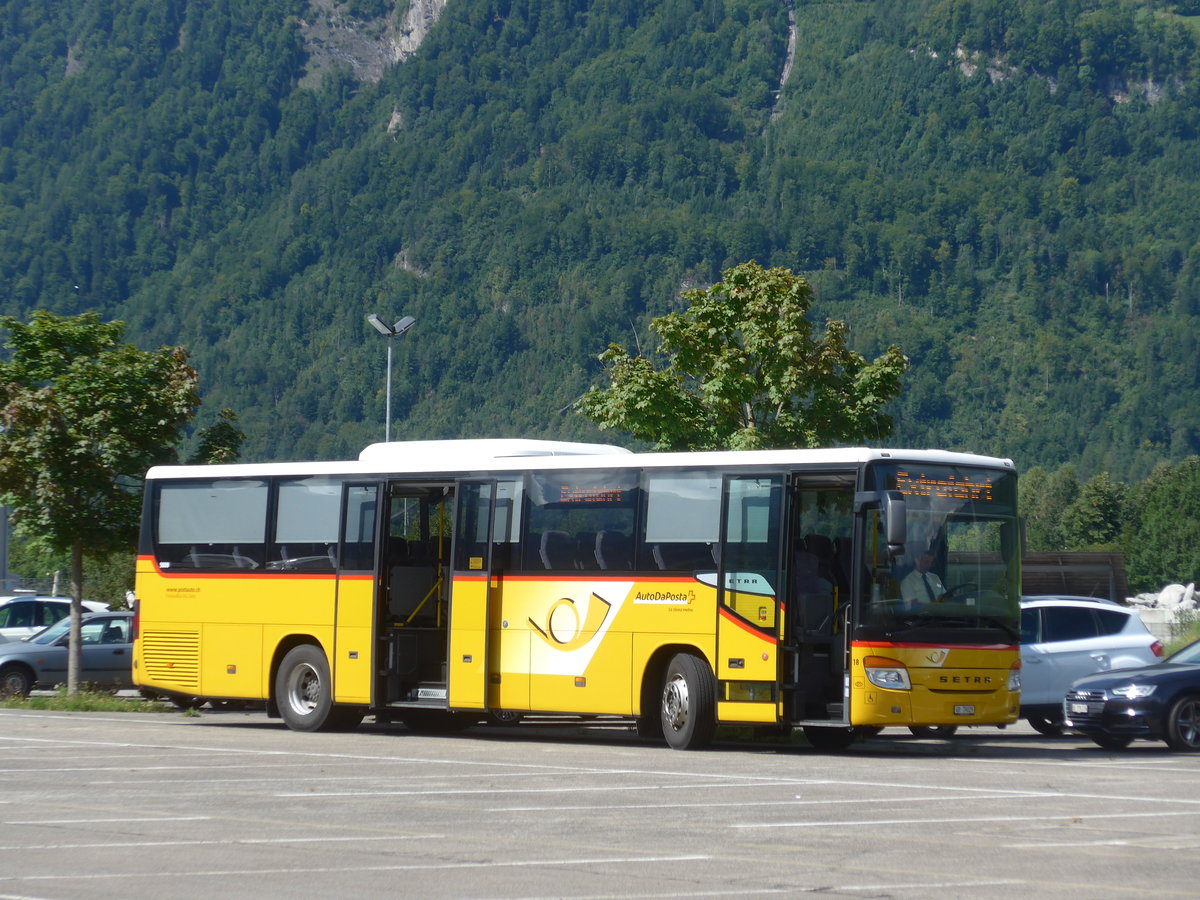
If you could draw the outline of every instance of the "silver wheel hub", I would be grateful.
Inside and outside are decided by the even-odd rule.
[[[287,684],[286,701],[292,711],[299,715],[309,715],[316,709],[321,695],[321,680],[318,672],[309,664],[302,664],[295,667],[289,674]]]
[[[662,704],[664,723],[674,731],[678,731],[686,726],[689,712],[689,696],[686,680],[679,674],[669,679],[665,684]]]

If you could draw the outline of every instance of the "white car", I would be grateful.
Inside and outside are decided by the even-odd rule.
[[[0,597],[0,643],[23,640],[70,614],[70,598],[28,595]],[[84,612],[104,611],[109,608],[107,604],[85,600],[82,603]]]
[[[1109,600],[1076,596],[1028,596],[1021,599],[1021,715],[1040,733],[1053,736],[1063,733],[1063,698],[1075,680],[1096,673],[1157,663],[1164,653],[1163,644],[1152,635],[1135,611]]]

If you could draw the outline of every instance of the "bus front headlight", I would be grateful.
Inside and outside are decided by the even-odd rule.
[[[902,662],[885,657],[869,656],[864,659],[864,668],[868,681],[873,685],[879,688],[891,690],[911,690],[911,683],[907,668]]]

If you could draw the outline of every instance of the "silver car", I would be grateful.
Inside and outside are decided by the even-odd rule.
[[[27,640],[0,644],[0,694],[21,697],[27,696],[34,687],[50,688],[67,680],[68,652],[70,620],[65,618]],[[81,624],[82,668],[79,677],[81,683],[107,689],[132,687],[132,613],[126,612],[85,613]]]
[[[1051,736],[1064,733],[1062,699],[1075,680],[1095,673],[1154,664],[1163,657],[1163,645],[1147,628],[1135,611],[1109,600],[1076,596],[1028,596],[1021,599],[1021,714],[1036,731]]]
[[[29,594],[13,595],[0,598],[0,644],[10,641],[20,641],[57,622],[70,613],[70,598],[40,596]],[[84,600],[82,604],[85,612],[108,610],[107,604]]]

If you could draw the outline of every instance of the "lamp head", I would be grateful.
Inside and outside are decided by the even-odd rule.
[[[392,337],[394,334],[393,330],[380,319],[377,315],[372,313],[367,316],[368,322],[378,331],[385,336]]]

